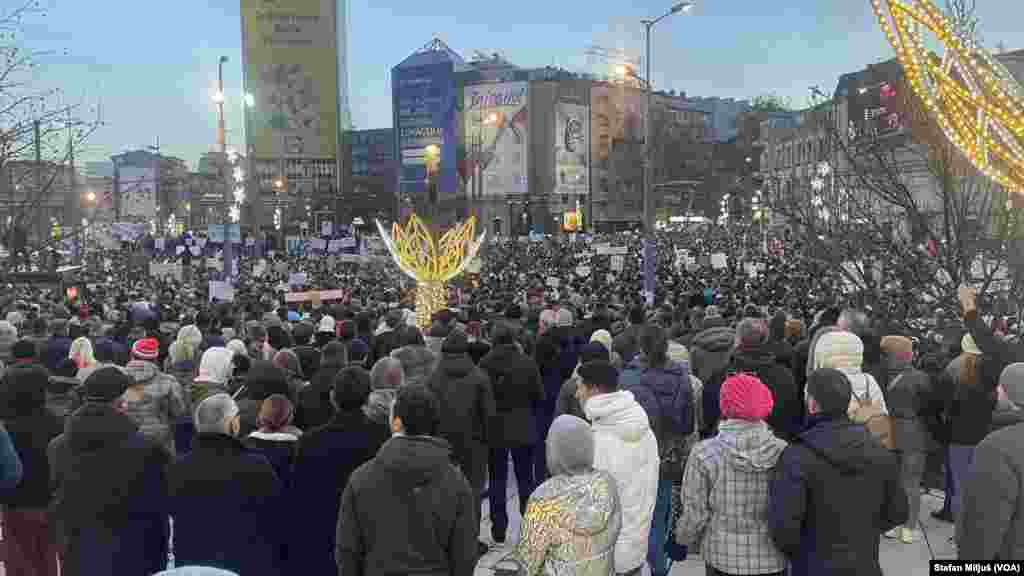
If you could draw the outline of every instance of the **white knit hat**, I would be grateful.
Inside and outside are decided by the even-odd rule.
[[[323,333],[329,333],[334,334],[336,329],[336,323],[334,318],[328,315],[323,317],[320,321],[318,327],[318,332]]]
[[[849,332],[838,331],[821,334],[814,348],[814,369],[831,368],[845,372],[860,371],[863,365],[864,347],[863,343],[859,337]]]

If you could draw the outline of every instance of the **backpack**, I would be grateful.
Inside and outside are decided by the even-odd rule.
[[[879,443],[888,450],[893,450],[895,446],[892,418],[883,412],[879,403],[870,399],[870,385],[867,385],[863,399],[854,394],[853,398],[857,402],[850,415],[851,420],[864,426]]]

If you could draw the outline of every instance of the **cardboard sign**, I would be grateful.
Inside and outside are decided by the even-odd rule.
[[[347,296],[347,291],[343,290],[332,290],[330,291],[291,292],[285,294],[285,298],[286,302],[301,302],[331,301],[344,300]]]

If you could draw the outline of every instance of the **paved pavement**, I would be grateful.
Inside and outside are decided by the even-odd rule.
[[[922,500],[921,520],[924,531],[918,531],[916,542],[908,545],[881,537],[880,560],[883,573],[900,576],[927,576],[929,572],[929,561],[933,550],[936,559],[956,559],[956,554],[948,541],[954,530],[951,524],[940,522],[932,518],[930,513],[942,506],[942,493],[938,492],[925,495]],[[510,551],[519,534],[520,518],[517,498],[514,486],[510,486],[507,504],[510,525],[506,537],[506,545],[492,550],[479,561],[474,576],[490,576],[493,572],[492,566]],[[705,576],[705,567],[699,558],[692,555],[687,561],[673,565],[670,576]],[[486,542],[490,542],[490,525],[488,505],[485,499],[481,529],[481,538]],[[510,473],[510,485],[514,475]]]

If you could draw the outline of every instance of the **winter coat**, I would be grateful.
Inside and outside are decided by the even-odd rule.
[[[705,562],[726,574],[767,574],[784,571],[785,558],[772,541],[768,528],[768,485],[778,460],[786,446],[785,442],[774,435],[765,422],[722,421],[718,434],[694,447],[682,483],[682,513],[676,525],[675,539],[678,543],[690,546],[697,545]]]
[[[615,549],[615,569],[617,573],[628,572],[640,566],[646,558],[649,532],[657,494],[660,462],[657,442],[646,412],[627,390],[590,397],[582,407],[592,423],[594,435],[594,468],[610,472],[618,487],[622,512],[622,527]]]
[[[575,395],[577,390],[580,379],[578,375],[578,366],[576,372],[567,380],[563,384],[558,397],[555,417],[566,414],[575,416],[585,420],[586,417],[580,404]]]
[[[544,399],[541,404],[540,421],[540,431],[545,434],[554,417],[559,393],[563,383],[572,375],[578,362],[579,349],[583,344],[571,327],[553,327],[539,338],[536,348],[536,356],[537,364],[543,379],[544,389]]]
[[[681,480],[685,463],[687,459],[688,437],[693,428],[692,407],[693,396],[689,380],[688,365],[671,361],[665,368],[649,368],[646,358],[639,356],[627,365],[620,374],[620,389],[632,392],[637,402],[643,406],[649,418],[658,444],[660,460],[660,478],[677,482]]]
[[[193,380],[197,374],[198,364],[195,360],[186,360],[174,363],[166,362],[165,370],[165,374],[175,378],[181,388],[184,389],[192,384]]]
[[[1024,559],[1024,467],[1024,456],[1019,448],[1024,442],[1024,424],[1017,424],[994,432],[976,446],[973,458],[973,472],[969,474],[962,488],[962,504],[957,528],[958,558],[977,561]]]
[[[720,416],[719,406],[721,385],[728,374],[745,373],[756,375],[769,389],[773,393],[774,405],[772,412],[766,420],[769,426],[780,438],[791,439],[802,431],[804,407],[803,399],[799,396],[793,376],[789,369],[779,364],[768,346],[745,348],[734,352],[725,372],[711,382],[706,384],[704,397],[705,421],[709,427],[717,423]]]
[[[931,394],[930,380],[927,374],[914,369],[908,364],[891,364],[887,370],[887,379],[889,383],[887,404],[893,427],[893,438],[895,450],[902,452],[927,452],[932,442],[925,416]]]
[[[125,371],[135,379],[135,385],[123,396],[125,413],[137,423],[142,434],[167,449],[170,453],[174,454],[174,440],[173,427],[176,420],[188,414],[182,387],[174,377],[163,373],[151,362],[140,360],[133,360],[125,366]],[[133,391],[139,394],[138,398],[132,398]]]
[[[287,529],[280,495],[282,486],[269,462],[261,455],[249,452],[237,439],[221,434],[200,434],[194,439],[192,452],[178,458],[168,471],[167,482],[171,513],[174,519],[175,533],[175,560],[178,565],[194,565],[216,567],[247,575],[277,575],[281,573],[283,544]]]
[[[342,496],[336,538],[337,572],[346,576],[384,576],[390,574],[414,574],[428,576],[472,576],[478,559],[479,505],[464,476],[452,463],[448,444],[439,438],[395,436],[383,445],[375,458],[359,467],[351,476]]]
[[[488,428],[496,413],[494,395],[488,374],[477,367],[466,354],[444,354],[436,370],[426,384],[434,393],[441,408],[438,435],[450,444],[454,459],[474,488],[482,489],[487,472],[488,454],[487,450]]]
[[[425,384],[432,372],[436,362],[435,355],[427,347],[410,345],[401,347],[391,352],[391,357],[399,360],[402,364],[406,385]]]
[[[298,405],[296,410],[295,425],[304,430],[319,427],[327,424],[334,415],[334,410],[331,400],[331,396],[337,374],[344,368],[341,364],[328,363],[321,366],[312,379],[309,385],[300,391]]]
[[[693,373],[707,385],[714,375],[724,370],[728,364],[735,341],[735,331],[727,327],[716,327],[703,330],[694,337],[689,346],[691,357],[690,365]]]
[[[585,576],[609,576],[615,573],[614,550],[621,528],[622,514],[615,482],[609,473],[604,471],[593,471],[583,474],[554,476],[536,488],[530,496],[521,531],[522,536],[513,556],[525,575],[543,574]]]
[[[47,456],[48,444],[63,432],[64,426],[63,419],[51,413],[44,406],[34,409],[18,408],[13,397],[7,396],[8,390],[5,394],[5,401],[9,403],[5,410],[15,417],[4,419],[4,425],[21,463],[22,481],[12,490],[0,493],[0,505],[15,509],[44,509],[50,501],[50,482],[51,472]]]
[[[534,445],[544,440],[540,436],[540,407],[545,397],[545,391],[537,365],[533,360],[521,353],[517,345],[505,345],[496,347],[481,360],[479,367],[489,376],[495,404],[495,414],[493,420],[488,426],[488,445],[492,448],[509,448]]]
[[[297,430],[285,430],[277,433],[265,433],[258,431],[252,432],[242,442],[247,450],[264,456],[271,464],[283,487],[287,488],[290,484],[291,473],[297,448],[298,439],[302,434],[296,434]]]
[[[62,573],[68,576],[103,574],[118,576],[136,576],[161,571],[166,565],[169,530],[165,475],[170,456],[163,449],[144,437],[132,419],[107,405],[86,404],[69,418],[64,433],[51,442],[48,452],[56,492],[50,508],[50,521],[64,550]]]
[[[336,414],[326,426],[306,431],[299,439],[291,480],[291,488],[288,502],[292,509],[301,511],[301,520],[291,527],[292,536],[289,540],[288,553],[296,573],[313,574],[333,574],[338,572],[334,557],[336,529],[341,495],[353,471],[376,455],[378,450],[390,436],[390,429],[369,420],[359,410]]]
[[[55,371],[63,360],[69,357],[69,353],[72,342],[70,338],[59,336],[51,336],[46,342],[43,352],[43,363],[48,370]]]
[[[61,377],[51,376],[46,391],[46,408],[55,415],[61,418],[65,418],[75,411],[81,404],[81,399],[79,391],[81,383],[77,378]]]
[[[640,335],[643,325],[631,325],[621,333],[614,337],[612,347],[615,352],[619,353],[622,358],[624,364],[629,364],[640,352]]]
[[[952,361],[947,368],[933,384],[934,388],[930,418],[932,432],[936,440],[943,444],[952,444],[972,446],[977,445],[989,432],[997,402],[996,386],[999,380],[986,382],[980,378],[976,386],[964,386],[959,383],[959,376],[961,357]]]
[[[399,332],[389,329],[375,336],[373,354],[375,358],[383,358],[389,356],[394,349],[398,348],[399,336]]]
[[[815,576],[823,574],[838,576],[882,576],[879,560],[879,541],[882,533],[907,522],[908,502],[902,485],[897,457],[879,444],[863,426],[843,416],[837,418],[817,417],[811,419],[811,427],[803,433],[783,452],[770,484],[768,522],[773,541],[791,562],[792,576]]]

